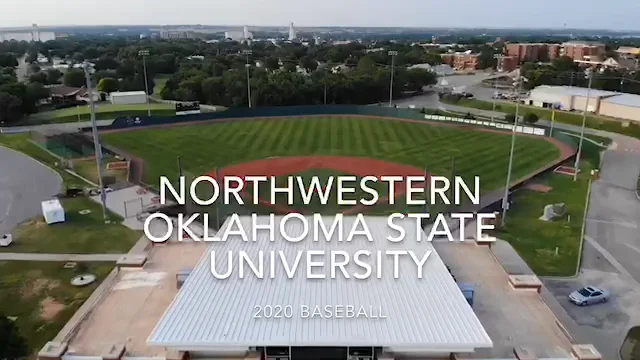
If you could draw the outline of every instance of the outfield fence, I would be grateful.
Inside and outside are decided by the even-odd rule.
[[[219,112],[177,116],[138,116],[118,117],[110,125],[100,126],[100,130],[121,130],[146,127],[200,122],[201,121],[227,121],[242,118],[257,118],[326,115],[349,115],[387,117],[432,122],[447,122],[462,125],[491,128],[497,130],[508,132],[512,131],[513,125],[505,122],[470,119],[424,114],[417,109],[401,108],[394,108],[378,106],[338,105],[315,105],[313,106],[292,106],[249,108],[232,108]],[[549,126],[539,125],[522,125],[516,127],[516,131],[525,134],[547,136],[551,133]],[[562,142],[577,149],[577,141],[570,136],[555,131],[552,136]],[[92,128],[83,128],[82,131],[90,131]]]

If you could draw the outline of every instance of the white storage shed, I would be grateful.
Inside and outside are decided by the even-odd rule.
[[[111,98],[111,103],[120,105],[139,104],[145,104],[147,100],[147,95],[145,91],[131,91],[129,92],[114,92],[110,94]]]
[[[43,216],[47,224],[51,224],[63,222],[65,221],[65,215],[63,207],[58,199],[53,199],[51,200],[43,201],[41,204]]]

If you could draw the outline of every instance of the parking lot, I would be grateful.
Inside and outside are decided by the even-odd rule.
[[[568,358],[572,342],[561,329],[555,316],[536,292],[529,290],[514,290],[508,282],[508,275],[492,254],[488,247],[478,246],[470,242],[465,243],[435,242],[434,246],[445,263],[449,265],[458,282],[471,283],[475,285],[474,310],[494,343],[494,349],[477,351],[473,356],[477,358],[508,358],[512,356],[514,347],[525,347],[541,358]]]

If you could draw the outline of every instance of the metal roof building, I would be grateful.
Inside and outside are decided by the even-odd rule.
[[[159,346],[178,351],[189,351],[193,357],[213,357],[230,352],[244,352],[257,349],[269,353],[269,347],[297,348],[340,347],[361,347],[403,354],[448,354],[456,352],[472,352],[476,349],[493,347],[493,343],[432,245],[426,241],[418,242],[415,221],[395,221],[406,230],[406,239],[399,243],[388,241],[386,237],[399,235],[387,225],[387,217],[366,217],[365,221],[374,241],[357,236],[351,241],[338,242],[337,239],[313,241],[313,222],[309,216],[310,234],[298,243],[285,241],[278,230],[283,217],[276,216],[275,242],[270,242],[268,231],[258,231],[255,240],[246,242],[237,237],[212,244],[191,273],[147,340],[148,346]],[[397,250],[412,251],[420,258],[426,251],[432,251],[423,268],[424,276],[418,279],[416,264],[408,255],[398,262],[399,278],[393,276],[394,264],[386,262],[392,257],[386,256],[381,264],[372,260],[373,275],[365,279],[346,278],[337,271],[337,278],[331,278],[330,270],[326,270],[327,279],[310,279],[306,277],[309,263],[302,255],[296,274],[290,279],[286,276],[283,264],[275,264],[275,277],[257,278],[246,266],[244,278],[238,276],[238,258],[233,258],[233,273],[226,280],[218,280],[212,274],[212,251],[215,251],[215,267],[220,273],[227,269],[229,251],[236,256],[241,250],[256,260],[260,251],[265,253],[265,269],[270,269],[268,252],[282,253],[292,265],[298,251],[344,251],[352,256],[361,249],[373,253]],[[369,317],[339,318],[336,312],[327,317],[302,317],[302,307],[328,306],[337,311],[338,306],[352,305],[366,309]],[[279,305],[285,309],[281,317],[256,318],[257,306],[274,308]],[[292,219],[284,225],[288,235],[294,237],[305,233],[301,220]],[[356,221],[356,217],[344,217],[342,227],[346,238]],[[252,226],[252,217],[241,217],[242,226],[250,237]],[[361,273],[351,260],[345,267],[349,274]],[[322,220],[328,230],[335,218],[329,217]],[[268,217],[259,217],[257,223],[268,223]],[[228,220],[219,233],[223,233],[230,224]],[[420,230],[423,240],[427,236]],[[382,277],[376,276],[378,268]],[[325,262],[331,261],[326,254]]]
[[[640,95],[608,91],[593,89],[589,92],[587,88],[563,86],[553,86],[543,85],[537,87],[531,91],[529,97],[525,100],[526,104],[548,108],[555,107],[563,110],[583,112],[586,107],[589,112],[616,118],[629,120],[640,121]]]

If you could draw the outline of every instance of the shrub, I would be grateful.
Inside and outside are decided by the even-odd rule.
[[[539,121],[539,116],[535,113],[528,113],[523,117],[523,121],[528,124],[534,124]]]
[[[513,114],[506,114],[504,118],[505,121],[509,123],[515,123],[515,115]]]

